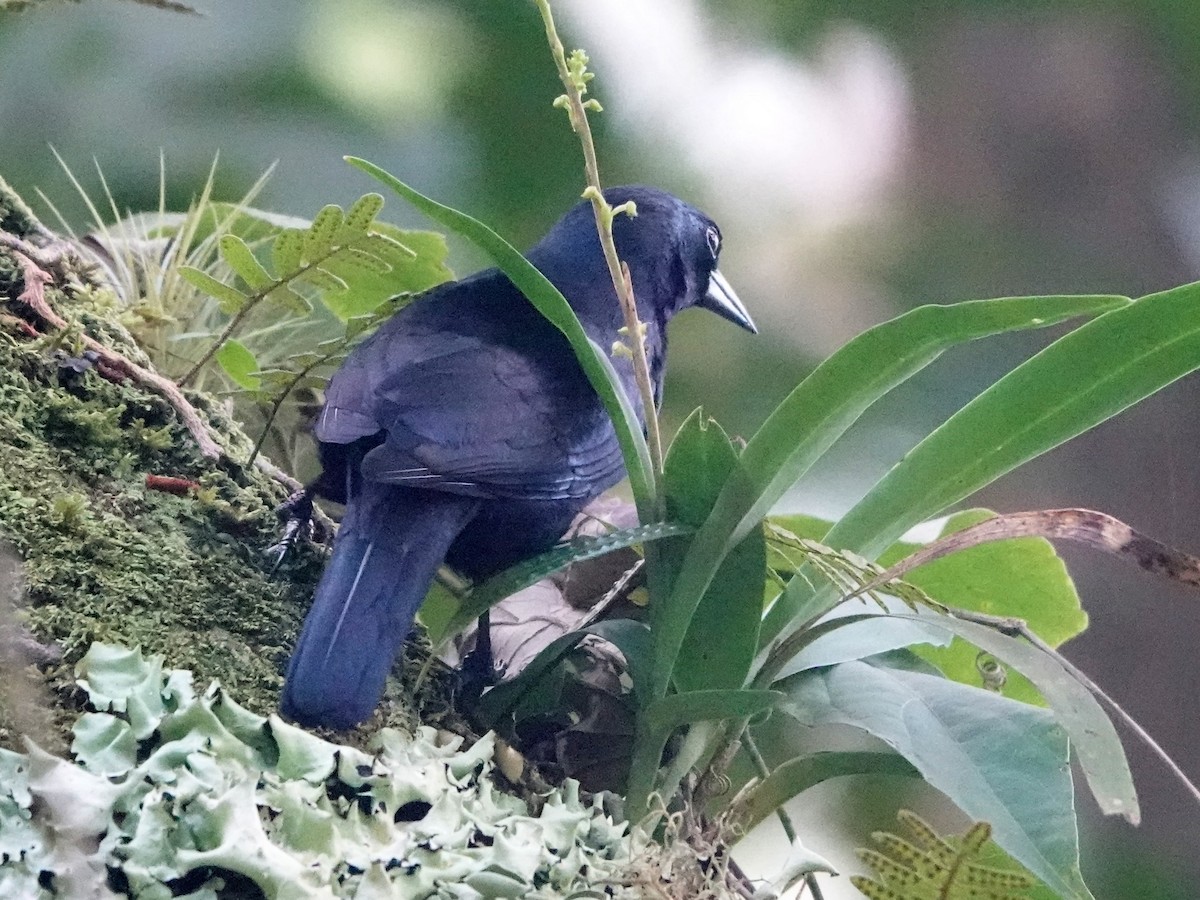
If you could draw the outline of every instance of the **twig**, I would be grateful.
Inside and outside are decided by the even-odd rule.
[[[587,59],[579,50],[572,56],[578,64],[575,73],[568,63],[563,45],[557,33],[548,0],[535,0],[544,22],[547,38],[565,93],[555,103],[566,108],[573,131],[579,136],[584,157],[587,186],[583,196],[591,201],[603,250],[610,275],[624,314],[626,334],[636,381],[642,401],[649,449],[656,477],[662,472],[663,451],[652,382],[645,351],[644,328],[639,319],[632,284],[627,267],[620,260],[613,240],[612,223],[616,214],[632,210],[611,207],[602,192],[595,148],[587,116],[587,109],[600,110],[596,100],[584,101],[582,97],[591,74],[584,70]]]
[[[157,391],[172,405],[197,444],[202,455],[211,459],[219,459],[223,452],[210,435],[207,425],[175,384],[169,379],[139,365],[84,334],[81,338],[85,346],[97,353],[105,365],[127,376],[140,385]],[[23,249],[13,249],[13,255],[21,266],[25,288],[16,300],[24,303],[47,324],[59,330],[66,329],[69,324],[53,310],[45,297],[45,286],[54,279]]]

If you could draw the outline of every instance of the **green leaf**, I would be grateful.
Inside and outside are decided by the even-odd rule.
[[[925,618],[919,616],[910,621],[880,613],[868,607],[869,601],[857,601],[837,607],[804,633],[809,639],[794,657],[786,664],[779,677],[783,678],[801,671],[865,658],[894,650],[909,648],[915,652],[926,649],[924,645],[948,645],[952,638],[943,631],[926,623]],[[897,613],[908,609],[896,601]]]
[[[917,445],[832,529],[827,541],[873,557],[914,524],[929,519],[1019,465],[1092,428],[1200,366],[1200,285],[1193,284],[1145,297],[1100,316],[1054,342],[985,390]]]
[[[1050,705],[1059,722],[1066,729],[1092,792],[1104,813],[1110,815],[1119,814],[1135,825],[1140,821],[1139,803],[1120,739],[1111,721],[1091,692],[1050,655],[1025,641],[1006,636],[986,626],[941,615],[920,615],[896,614],[894,618],[916,620],[954,634],[991,654],[1028,677]]]
[[[742,688],[757,649],[767,552],[761,528],[750,533],[732,549],[721,564],[689,622],[668,615],[666,602],[651,603],[650,620],[656,644],[664,638],[673,644],[662,623],[683,624],[686,630],[682,643],[691,650],[680,657],[672,677],[681,692],[723,688]],[[664,465],[664,486],[668,518],[696,528],[703,524],[724,483],[738,465],[738,457],[729,438],[715,421],[696,410],[683,424],[671,444]],[[662,545],[659,564],[665,567],[666,584],[674,581],[686,555],[690,539],[681,536]]]
[[[275,281],[258,260],[244,240],[235,234],[224,234],[219,241],[221,255],[232,271],[240,277],[254,291],[258,291]]]
[[[995,615],[1021,618],[1050,646],[1057,646],[1085,630],[1087,618],[1066,567],[1049,542],[1032,537],[984,544],[935,561],[910,572],[905,580],[947,606]],[[786,675],[806,667],[862,657],[904,646],[903,636],[912,633],[879,620],[869,621],[840,630],[803,649],[800,658],[787,662],[783,670]],[[980,685],[980,676],[976,665],[978,650],[959,639],[948,646],[921,646],[913,651],[936,665],[945,675],[965,684]],[[774,517],[769,521],[803,538],[824,542],[832,523],[812,517],[793,515]],[[1003,695],[1026,702],[1041,703],[1040,693],[1019,673],[1014,673],[1004,685]],[[944,525],[939,538],[993,516],[989,510],[976,510],[957,512]],[[878,557],[885,568],[921,549],[922,544],[898,541]],[[864,652],[835,658],[830,654],[853,653],[856,642]],[[922,618],[920,628],[928,630]]]
[[[847,751],[826,751],[795,757],[782,764],[750,789],[744,802],[735,811],[739,823],[747,833],[790,800],[808,789],[833,778],[857,775],[887,775],[909,777],[919,777],[917,770],[899,754],[886,752]]]
[[[414,239],[419,240],[423,237],[435,237],[441,239],[441,246],[446,247],[441,235],[434,232],[415,232],[405,231],[384,223],[376,223],[375,228],[359,246],[384,260],[395,262],[417,259],[423,255],[420,250],[413,246]]]
[[[285,284],[283,284],[266,294],[264,299],[285,309],[296,316],[303,317],[312,312],[313,306],[307,299]]]
[[[740,690],[702,690],[670,695],[655,701],[645,710],[644,719],[645,727],[662,736],[663,742],[676,729],[695,722],[749,718],[757,715],[779,704],[785,695],[777,691]]]
[[[227,315],[234,315],[244,307],[250,301],[250,297],[232,286],[224,283],[198,268],[184,265],[179,267],[178,271],[180,276],[191,285],[206,294],[215,298],[221,311]]]
[[[991,823],[996,842],[1064,898],[1092,898],[1081,877],[1067,737],[1048,711],[1009,700],[926,672],[890,667],[880,658],[802,672],[779,683],[790,701],[783,708],[802,724],[812,726],[835,724],[857,727],[882,740],[911,762],[923,778],[973,818]]]
[[[334,274],[326,265],[309,268],[304,274],[298,277],[312,285],[322,292],[332,294],[345,293],[348,289],[348,282],[340,276]]]
[[[382,182],[440,224],[467,238],[487,254],[539,311],[567,337],[589,381],[600,397],[613,423],[626,465],[639,515],[645,521],[655,520],[657,488],[644,434],[631,400],[625,393],[620,380],[606,352],[592,343],[562,294],[518,251],[489,227],[467,215],[424,196],[374,164],[354,157],[346,157],[349,163]]]
[[[289,228],[280,232],[276,237],[272,246],[272,263],[278,276],[284,280],[290,276],[301,267],[304,249],[304,231],[296,228]]]
[[[739,472],[726,483],[711,514],[694,539],[673,591],[670,616],[685,622],[691,619],[693,609],[731,546],[749,534],[790,487],[875,401],[925,367],[951,346],[988,336],[1015,330],[1049,326],[1076,316],[1092,314],[1130,303],[1118,297],[1030,297],[968,302],[944,306],[924,306],[871,329],[850,341],[811,373],[774,411],[742,450]],[[656,691],[664,692],[682,644],[662,647],[655,679]],[[771,642],[792,617],[792,604],[777,606],[773,618],[769,616],[761,640]],[[672,634],[683,634],[680,622],[670,622]]]
[[[354,238],[366,235],[375,218],[382,209],[384,204],[384,197],[377,193],[372,192],[363,195],[347,210],[342,230],[341,238],[343,243],[348,243]]]
[[[334,239],[343,224],[343,213],[339,206],[331,204],[322,208],[318,213],[304,235],[304,257],[311,262],[319,260],[331,251]]]
[[[999,616],[1020,618],[1049,645],[1058,646],[1087,629],[1087,617],[1067,568],[1050,542],[1039,538],[1021,538],[979,545],[932,562],[908,573],[904,579],[948,606]],[[916,653],[936,664],[948,677],[969,684],[978,684],[977,650],[959,640],[945,648],[922,647]],[[950,516],[939,538],[990,518],[994,514],[987,510],[967,510]],[[1040,703],[1039,693],[1020,675],[1005,683],[1003,695],[1026,702]],[[895,544],[878,559],[887,568],[919,548],[910,544]]]
[[[374,222],[372,233],[355,241],[353,247],[336,255],[322,266],[347,282],[348,291],[322,295],[322,302],[342,321],[374,312],[387,300],[405,294],[420,294],[452,278],[453,274],[446,264],[448,249],[444,236],[435,232],[404,230],[386,223]],[[361,252],[376,260],[380,265],[366,264],[358,257]]]
[[[258,370],[258,363],[256,357],[246,346],[236,339],[227,339],[215,354],[215,359],[224,371],[244,390],[257,390],[261,379],[255,374]]]
[[[337,257],[337,261],[349,266],[361,269],[368,273],[381,275],[391,272],[392,265],[380,257],[358,248],[351,247],[340,251]]]
[[[783,699],[783,695],[774,691],[750,690],[699,690],[655,699],[648,705],[643,701],[638,719],[626,794],[626,802],[629,809],[643,811],[655,786],[655,781],[667,742],[676,729],[692,724],[753,717],[776,705]],[[677,782],[666,786],[668,795],[674,792]],[[674,766],[669,777],[674,778]]]
[[[541,580],[573,563],[595,558],[616,550],[687,533],[691,530],[685,525],[667,522],[640,526],[597,536],[577,537],[533,558],[511,567],[476,586],[463,601],[459,609],[450,619],[440,639],[456,633],[475,620],[497,602]]]

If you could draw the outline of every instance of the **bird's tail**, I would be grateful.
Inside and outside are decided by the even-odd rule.
[[[290,662],[281,702],[282,713],[300,723],[345,729],[370,717],[382,694],[386,677],[447,549],[473,514],[477,501],[436,492],[369,484],[351,501]]]

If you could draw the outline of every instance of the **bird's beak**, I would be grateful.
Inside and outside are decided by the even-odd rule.
[[[757,334],[758,330],[736,293],[719,270],[714,269],[711,274],[707,291],[701,299],[699,305],[753,333]]]

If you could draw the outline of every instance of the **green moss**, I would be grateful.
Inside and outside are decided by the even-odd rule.
[[[12,189],[4,179],[0,177],[0,229],[19,237],[23,237],[31,233],[39,227],[36,217],[29,208]]]

